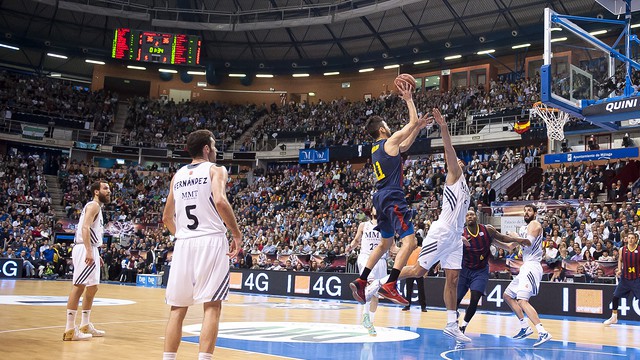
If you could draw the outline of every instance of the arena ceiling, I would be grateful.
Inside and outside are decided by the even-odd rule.
[[[549,7],[562,14],[614,17],[593,0],[261,0],[0,0],[0,31],[5,35],[1,42],[21,47],[20,51],[0,53],[3,63],[25,64],[29,67],[85,74],[91,74],[91,66],[73,59],[96,58],[109,59],[114,29],[127,28],[199,35],[203,39],[201,65],[209,64],[221,72],[292,72],[307,69],[325,71],[409,63],[427,59],[432,60],[428,67],[438,67],[442,57],[455,53],[471,59],[481,49],[497,49],[496,56],[514,54],[511,45],[529,42],[540,48],[542,44],[543,9]],[[65,52],[71,58],[64,62],[44,56],[49,51]]]

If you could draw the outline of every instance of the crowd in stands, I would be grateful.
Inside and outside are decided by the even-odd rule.
[[[266,108],[253,105],[233,105],[191,101],[176,103],[171,100],[154,100],[143,98],[136,98],[131,100],[125,125],[125,143],[133,146],[166,148],[168,144],[184,144],[189,133],[195,130],[205,128],[212,131],[218,142],[219,150],[225,150],[237,139],[254,123],[267,112]]]
[[[0,236],[2,247],[3,257],[18,258],[24,259],[24,273],[28,275],[35,275],[41,265],[40,258],[43,265],[54,260],[53,250],[41,248],[40,241],[49,237],[52,233],[52,220],[54,215],[44,173],[44,160],[38,156],[17,153],[12,155],[0,155],[0,216]]]
[[[305,166],[285,164],[254,172],[247,178],[232,178],[228,184],[229,197],[244,235],[243,252],[232,262],[235,267],[307,271],[322,270],[314,261],[308,269],[300,264],[277,264],[265,256],[254,262],[252,255],[281,255],[302,254],[322,257],[327,265],[337,256],[345,256],[354,264],[359,248],[347,254],[346,248],[355,235],[358,223],[366,220],[370,213],[374,182],[370,163],[354,164],[347,162]],[[222,150],[245,134],[245,149],[257,146],[259,137],[275,138],[283,131],[320,134],[315,138],[316,146],[347,145],[371,141],[362,130],[367,118],[374,114],[382,115],[393,129],[407,121],[406,106],[394,93],[386,93],[365,102],[320,101],[316,104],[290,104],[280,107],[236,106],[192,102],[178,103],[163,100],[133,99],[124,128],[130,145],[164,147],[185,142],[187,133],[200,128],[212,129]],[[159,271],[170,261],[172,239],[160,223],[174,168],[164,170],[133,168],[104,169],[73,160],[62,161],[58,175],[64,195],[62,202],[67,219],[77,220],[83,207],[89,199],[88,186],[98,178],[111,184],[113,202],[104,207],[105,223],[135,224],[120,241],[103,246],[102,252],[105,262],[103,277],[110,280],[135,281],[135,274]],[[521,200],[556,199],[585,199],[583,204],[541,214],[546,236],[545,259],[549,264],[558,264],[559,260],[614,261],[627,232],[637,230],[640,225],[639,195],[630,184],[616,184],[607,189],[605,173],[622,169],[624,162],[600,166],[586,165],[548,169],[543,175],[542,181],[522,195]],[[52,243],[52,212],[42,169],[42,160],[35,156],[18,155],[4,158],[0,164],[0,183],[4,190],[0,197],[0,225],[3,257],[25,256],[25,275],[49,278],[69,276],[70,245]],[[538,79],[524,79],[514,82],[492,81],[489,90],[482,86],[445,92],[427,91],[415,95],[419,113],[437,107],[447,116],[456,134],[467,134],[471,130],[466,126],[469,113],[484,114],[528,108],[538,99]],[[101,104],[97,93],[91,101],[80,97],[72,87],[59,90],[65,85],[46,78],[31,79],[3,73],[0,77],[0,100],[4,106],[19,107],[25,105],[24,93],[35,98],[34,109],[51,113],[64,110],[70,102],[83,104],[69,111],[72,115],[85,116],[89,108],[112,109],[105,97]],[[515,165],[523,162],[529,167],[538,165],[540,155],[546,152],[544,145],[474,153],[468,157],[464,173],[471,191],[471,206],[487,208],[495,200],[511,200],[492,190],[492,183]],[[418,228],[428,231],[429,225],[438,218],[445,176],[442,157],[431,155],[405,160],[404,183],[407,199],[416,212],[414,220]],[[495,249],[494,257],[517,259],[519,254],[516,248],[510,253]],[[594,201],[598,195],[608,191],[614,203],[610,206]],[[60,97],[46,98],[40,93],[51,86]],[[265,121],[247,137],[245,133],[259,118]],[[591,277],[598,276],[598,266],[582,268]],[[9,92],[15,87],[17,95]]]
[[[600,194],[608,201],[629,201],[639,195],[638,187],[631,183],[623,184],[621,180],[614,181],[607,187],[607,179],[615,177],[629,161],[619,160],[600,165],[583,163],[574,165],[564,165],[548,168],[543,172],[541,181],[527,190],[516,200],[550,200],[573,199],[597,199]]]
[[[229,196],[244,234],[243,255],[236,258],[234,266],[247,266],[246,255],[257,254],[273,255],[306,254],[330,259],[344,254],[354,263],[358,251],[346,255],[345,248],[355,235],[358,223],[365,220],[370,213],[373,182],[370,164],[353,165],[347,162],[319,165],[313,168],[283,165],[255,173],[251,183],[242,178],[233,178],[228,185]],[[135,273],[161,270],[172,247],[171,239],[160,223],[170,181],[174,168],[164,171],[144,170],[139,168],[103,169],[63,158],[59,172],[59,179],[64,195],[62,202],[68,218],[77,220],[84,205],[89,199],[88,186],[97,179],[107,180],[112,190],[112,203],[104,206],[105,224],[124,224],[130,222],[138,225],[128,229],[126,237],[130,244],[122,247],[114,241],[103,253],[106,260],[105,277],[112,280],[135,281]],[[408,159],[405,163],[405,184],[408,200],[416,210],[416,223],[424,227],[437,218],[444,178],[442,157],[428,156],[418,159]],[[477,152],[471,156],[465,174],[472,189],[472,203],[488,205],[493,198],[488,191],[491,182],[523,159],[524,149],[505,149],[502,154]],[[32,263],[39,271],[28,275],[45,276],[48,262],[57,276],[68,276],[72,265],[67,260],[70,246],[50,243],[52,231],[50,222],[44,223],[37,218],[38,229],[46,224],[46,233],[29,241],[30,251],[35,250]],[[7,233],[3,249],[20,252],[19,242]],[[257,262],[252,266],[263,268],[280,268],[279,264],[268,264],[266,257],[263,262]],[[322,269],[314,263],[310,263],[311,270]],[[3,219],[9,215],[10,211],[4,210]],[[56,224],[55,231],[62,230]],[[15,174],[8,178],[16,180]]]
[[[399,129],[408,119],[406,106],[396,92],[387,91],[374,98],[363,101],[350,102],[343,99],[328,101],[319,100],[317,104],[304,102],[298,103],[291,102],[281,107],[272,106],[269,115],[261,125],[255,128],[250,136],[254,143],[262,136],[276,138],[284,132],[303,133],[316,133],[315,146],[322,147],[336,145],[349,145],[371,142],[362,130],[369,116],[380,115],[386,120],[391,129]],[[473,133],[482,129],[468,125],[468,117],[472,114],[488,115],[501,112],[526,111],[539,99],[539,77],[531,79],[522,79],[514,82],[504,81],[491,81],[489,90],[482,85],[465,88],[455,88],[449,91],[430,90],[423,92],[416,92],[414,99],[419,113],[426,113],[437,107],[448,120],[452,134],[456,135]],[[426,129],[421,136],[427,136]]]
[[[114,121],[114,115],[119,95],[102,90],[93,92],[84,86],[75,85],[67,81],[41,76],[29,75],[6,71],[0,71],[0,109],[8,117],[15,113],[24,113],[48,116],[93,123],[91,130],[102,131],[109,131]]]
[[[91,165],[73,160],[67,163],[63,163],[59,171],[59,182],[64,194],[62,205],[65,209],[68,218],[78,220],[83,207],[89,199],[89,194],[86,190],[91,183],[99,179],[107,181],[111,187],[113,202],[104,206],[105,222],[130,220],[137,224],[159,223],[168,192],[172,174],[176,172],[172,167],[168,172],[152,171],[147,171],[134,168],[118,169],[109,169],[97,168]]]
[[[258,261],[249,260],[253,255],[283,255],[297,254],[319,256],[328,263],[337,256],[347,256],[349,263],[355,263],[359,248],[348,254],[345,249],[354,236],[358,224],[369,216],[373,183],[370,164],[351,164],[347,162],[323,164],[310,168],[294,165],[282,165],[256,172],[251,180],[236,177],[228,183],[229,196],[244,234],[243,254],[234,259],[233,266],[280,270],[305,271],[322,270],[314,261],[309,269],[301,264],[280,264],[265,256],[260,256]],[[526,200],[557,198],[586,199],[578,206],[546,211],[540,215],[545,232],[545,261],[559,271],[554,280],[564,279],[560,260],[579,260],[587,262],[579,267],[590,280],[603,276],[597,261],[615,261],[628,233],[640,227],[640,201],[638,191],[630,191],[610,205],[589,200],[608,190],[602,180],[603,172],[620,170],[624,165],[622,161],[599,167],[586,165],[548,170],[534,195]],[[163,172],[133,168],[123,169],[100,169],[72,161],[60,168],[60,177],[65,187],[65,202],[69,216],[74,219],[88,199],[87,186],[95,179],[105,179],[112,185],[114,202],[104,207],[106,222],[132,222],[139,225],[130,231],[125,242],[115,241],[101,251],[105,260],[103,278],[118,281],[135,281],[135,274],[160,271],[169,262],[173,240],[159,222],[166,198],[170,179],[175,169]],[[66,259],[70,253],[70,245],[51,243],[51,211],[42,172],[42,161],[33,156],[18,155],[3,158],[0,173],[4,190],[0,220],[3,256],[25,258],[25,276],[50,278],[69,276],[71,263]],[[429,225],[438,218],[444,177],[441,158],[432,155],[405,161],[404,183],[409,203],[416,209],[415,224],[428,232]],[[464,172],[470,186],[472,207],[487,206],[502,195],[491,193],[491,182],[514,165],[523,161],[528,147],[493,152],[473,154]],[[519,259],[518,248],[510,253],[494,249],[495,258]],[[578,197],[564,192],[564,188],[578,193]]]

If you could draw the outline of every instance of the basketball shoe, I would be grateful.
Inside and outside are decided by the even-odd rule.
[[[612,314],[612,316],[608,319],[603,322],[604,325],[607,326],[618,323],[617,314]]]
[[[102,337],[105,335],[105,331],[98,330],[94,327],[92,323],[79,327],[79,331],[85,334],[90,334],[94,337]]]
[[[70,329],[64,332],[63,337],[63,341],[77,341],[88,340],[92,338],[92,334],[86,334],[80,331],[79,331],[78,327],[74,327],[73,329]]]
[[[363,319],[361,323],[367,330],[370,336],[377,336],[377,333],[373,325],[370,320],[369,314],[365,313],[363,316]]]
[[[532,345],[535,347],[536,347],[548,341],[552,338],[551,334],[547,332],[548,333],[541,333],[540,332],[539,337],[537,342]]]
[[[397,291],[396,284],[395,280],[394,282],[386,283],[382,285],[378,291],[378,294],[384,298],[389,300],[399,305],[406,306],[410,303]]]
[[[448,323],[444,330],[444,334],[453,338],[458,342],[465,342],[467,343],[472,341],[471,339],[461,332],[458,326],[458,322],[451,322],[449,323]]]
[[[365,296],[365,289],[367,285],[367,281],[359,278],[357,278],[357,279],[350,283],[349,285],[352,291],[353,298],[361,304],[365,304],[366,303]]]
[[[519,332],[514,337],[513,335],[513,339],[522,339],[526,338],[530,335],[533,334],[533,329],[532,331],[531,327],[527,326],[526,328],[521,328]]]
[[[373,298],[378,291],[382,285],[381,281],[377,279],[371,282],[365,289],[365,301],[368,302]]]

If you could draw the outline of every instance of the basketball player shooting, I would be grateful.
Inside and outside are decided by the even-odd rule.
[[[367,280],[372,270],[381,257],[388,252],[394,242],[394,235],[398,234],[401,240],[402,245],[396,257],[395,263],[387,282],[379,288],[380,296],[403,306],[409,305],[407,301],[397,290],[396,282],[401,270],[405,265],[411,253],[417,246],[412,222],[413,210],[408,207],[403,188],[403,174],[401,153],[406,152],[411,146],[422,128],[426,127],[432,120],[427,114],[419,119],[413,99],[413,92],[415,88],[415,80],[409,75],[403,74],[398,77],[396,82],[402,98],[406,102],[409,114],[409,123],[400,130],[393,134],[384,120],[378,116],[371,116],[366,125],[366,131],[376,140],[372,147],[372,163],[375,175],[377,179],[376,185],[377,191],[373,197],[373,204],[377,213],[377,225],[374,230],[380,231],[382,238],[379,244],[371,253],[366,265],[359,278],[350,284],[354,299],[362,304],[366,303],[364,291],[367,285]]]
[[[435,108],[432,111],[436,123],[440,126],[444,147],[446,167],[448,171],[446,176],[443,197],[442,211],[437,221],[434,222],[424,240],[417,265],[403,267],[399,279],[423,277],[433,265],[440,261],[441,266],[445,271],[446,279],[443,297],[447,310],[447,324],[444,330],[445,335],[449,336],[460,342],[471,342],[471,339],[464,335],[458,327],[456,308],[458,278],[462,264],[463,248],[462,235],[465,222],[465,216],[469,207],[470,193],[462,170],[463,162],[457,158],[446,123],[439,110]],[[382,282],[387,281],[383,279],[370,283],[365,292],[365,300],[373,295]]]

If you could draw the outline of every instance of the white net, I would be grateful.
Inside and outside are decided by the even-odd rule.
[[[558,109],[549,107],[545,103],[535,103],[532,109],[532,113],[540,117],[545,121],[547,130],[548,139],[560,141],[564,139],[564,133],[563,129],[570,116],[569,114]]]

